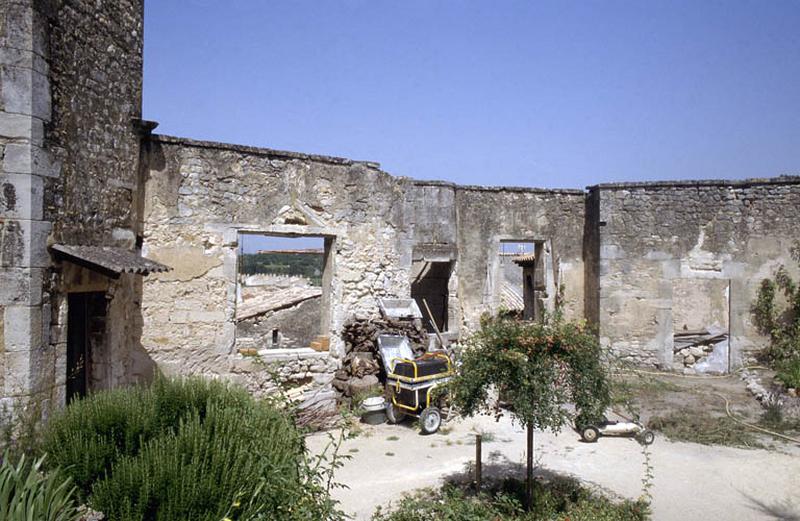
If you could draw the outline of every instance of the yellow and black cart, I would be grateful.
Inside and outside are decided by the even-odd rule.
[[[399,335],[379,335],[378,342],[386,373],[387,407],[387,418],[390,423],[399,423],[407,415],[419,417],[422,433],[429,434],[436,432],[442,423],[446,397],[444,385],[454,375],[451,359],[443,352],[428,353],[420,357],[414,357],[407,338]]]

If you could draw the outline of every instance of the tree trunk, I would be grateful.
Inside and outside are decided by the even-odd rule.
[[[533,455],[534,449],[533,445],[534,437],[534,430],[532,425],[527,425],[527,461],[526,484],[526,508],[528,511],[532,510],[533,504],[533,466],[534,460]]]

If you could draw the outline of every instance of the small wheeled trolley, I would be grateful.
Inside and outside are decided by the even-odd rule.
[[[406,337],[398,335],[379,335],[378,342],[386,373],[387,407],[387,418],[390,423],[399,423],[407,415],[418,417],[423,434],[434,434],[439,428],[447,411],[444,385],[453,375],[453,368],[449,356],[443,352],[427,353],[420,357],[415,358]]]
[[[592,443],[597,441],[600,436],[632,437],[641,443],[648,445],[652,444],[655,438],[654,433],[643,426],[640,422],[634,421],[612,421],[606,419],[595,424],[582,426],[579,430],[582,439],[586,442]]]

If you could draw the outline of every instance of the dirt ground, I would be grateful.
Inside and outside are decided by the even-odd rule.
[[[602,438],[595,444],[584,443],[574,431],[565,428],[558,434],[536,432],[536,456],[540,474],[556,473],[574,476],[611,494],[633,499],[641,496],[647,458],[653,470],[652,505],[655,520],[680,521],[721,519],[742,520],[773,519],[800,520],[800,446],[759,436],[759,448],[745,448],[670,441],[660,432],[646,454],[635,440],[620,438]],[[403,493],[427,486],[436,486],[448,479],[470,479],[468,468],[475,456],[474,438],[477,432],[483,433],[484,476],[491,477],[523,472],[525,441],[524,430],[506,417],[497,422],[491,416],[453,420],[439,434],[421,436],[413,424],[364,426],[359,436],[344,443],[340,452],[351,457],[336,473],[336,481],[348,486],[333,493],[344,509],[358,520],[369,519],[376,506],[389,504]],[[751,420],[757,420],[762,410],[736,377],[708,380],[662,377],[643,385],[639,380],[631,387],[646,422],[653,415],[686,410],[713,415],[724,415],[724,402],[716,393],[727,396],[735,413]],[[309,437],[308,444],[312,451],[320,451],[327,438],[322,433]]]

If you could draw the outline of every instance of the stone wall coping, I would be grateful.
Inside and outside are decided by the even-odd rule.
[[[364,165],[370,168],[380,169],[380,163],[369,161],[354,160],[340,157],[280,150],[263,147],[250,146],[202,140],[157,134],[153,134],[148,138],[152,141],[163,144],[187,146],[197,148],[228,150],[243,153],[277,158],[307,160],[340,165]]]
[[[511,192],[576,195],[584,196],[586,191],[581,189],[551,188],[531,187],[509,186],[492,186],[470,185],[460,185],[454,182],[438,180],[422,180],[405,177],[400,178],[406,180],[414,186],[419,187],[429,186],[440,187],[453,188],[454,190],[496,192]]]
[[[258,351],[259,357],[265,361],[284,361],[290,359],[304,360],[313,359],[325,359],[331,357],[330,352],[322,352],[306,347],[302,348],[290,348],[268,349],[262,349]]]
[[[640,189],[707,187],[721,187],[744,188],[763,185],[800,185],[800,175],[782,175],[777,177],[763,178],[751,178],[739,180],[712,179],[698,180],[673,180],[602,183],[588,186],[584,189],[505,186],[460,185],[454,182],[439,180],[423,180],[402,176],[393,176],[398,179],[409,182],[414,186],[423,187],[427,186],[452,188],[457,191],[496,192],[509,192],[584,196],[588,191],[607,190]],[[236,152],[285,159],[307,160],[338,165],[363,165],[369,168],[380,170],[380,162],[357,160],[340,157],[289,151],[260,147],[202,140],[158,134],[151,134],[149,140],[163,144],[209,149],[228,150]]]
[[[800,185],[800,175],[781,175],[781,176],[766,178],[750,178],[739,180],[711,179],[701,180],[652,181],[634,182],[605,183],[589,186],[586,189],[590,191],[599,190],[611,190],[647,188],[681,188],[704,187],[721,187],[744,188],[755,186],[768,185]]]

